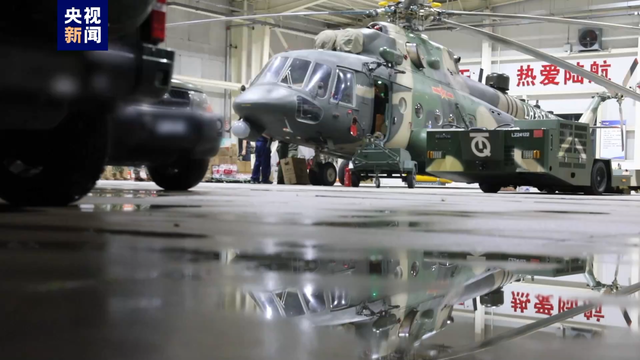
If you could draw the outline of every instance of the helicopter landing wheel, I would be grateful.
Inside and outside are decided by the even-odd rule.
[[[376,188],[380,188],[381,186],[381,182],[379,177],[377,175],[374,180],[374,183]]]
[[[330,162],[325,162],[327,163],[320,164],[320,173],[321,185],[326,186],[333,186],[336,181],[338,176],[338,172],[334,164]]]
[[[310,184],[314,186],[318,186],[322,185],[320,173],[314,168],[316,167],[311,167],[308,171],[308,175]]]

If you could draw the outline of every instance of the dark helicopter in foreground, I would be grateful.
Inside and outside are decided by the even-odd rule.
[[[467,253],[434,253],[419,251],[400,251],[352,259],[310,259],[291,255],[272,255],[238,254],[230,263],[252,271],[266,271],[272,280],[277,280],[276,273],[300,275],[297,286],[280,288],[266,284],[246,290],[259,308],[263,316],[273,321],[294,321],[304,325],[331,327],[355,335],[357,351],[364,359],[398,359],[424,356],[425,341],[454,322],[453,309],[456,304],[479,298],[479,306],[494,308],[504,305],[504,287],[528,276],[558,277],[583,273],[591,289],[597,292],[613,293],[617,296],[628,296],[640,290],[640,283],[621,288],[615,278],[611,286],[600,283],[593,274],[593,259],[543,257],[532,255],[482,254],[483,260],[469,260]],[[595,301],[509,331],[461,349],[452,349],[437,355],[435,359],[449,359],[480,351],[572,318],[598,306]],[[629,325],[629,315],[623,307],[622,314]]]
[[[638,27],[552,17],[441,10],[439,3],[406,0],[395,3],[381,2],[380,9],[252,15],[191,21],[174,25],[271,17],[334,14],[360,15],[371,18],[388,17],[386,22],[374,21],[365,28],[322,31],[316,38],[315,49],[285,52],[275,55],[235,100],[233,107],[240,120],[233,125],[231,131],[237,138],[253,140],[264,134],[275,140],[315,148],[317,154],[324,154],[344,159],[338,172],[332,163],[315,162],[309,177],[315,185],[333,185],[338,177],[342,178],[345,169],[363,144],[374,139],[381,147],[406,153],[416,165],[404,179],[420,174],[429,175],[425,168],[426,150],[426,131],[433,128],[484,128],[509,127],[518,119],[559,119],[554,115],[508,95],[510,78],[503,74],[489,74],[485,85],[461,75],[458,66],[460,58],[447,48],[431,41],[421,33],[432,23],[443,23],[481,36],[572,72],[604,87],[621,102],[623,95],[640,101],[640,94],[584,69],[525,45],[498,35],[449,20],[453,16],[469,16],[519,18],[569,24],[592,25],[639,31]]]

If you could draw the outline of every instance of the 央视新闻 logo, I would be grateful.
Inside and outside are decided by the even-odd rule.
[[[108,50],[108,0],[58,0],[57,17],[57,23],[58,39],[57,37],[58,50],[75,51],[103,51]]]

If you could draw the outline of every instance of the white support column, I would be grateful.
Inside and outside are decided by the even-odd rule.
[[[483,70],[483,76],[481,80],[484,84],[486,76],[490,74],[492,70],[492,42],[487,40],[482,41],[481,63],[481,67]],[[490,23],[492,19],[485,19],[484,22],[486,23]],[[493,28],[487,28],[486,30],[493,33]],[[484,12],[491,12],[487,8]]]
[[[596,144],[595,155],[598,159],[601,155],[600,146],[602,139],[602,131],[596,130]],[[596,124],[601,127],[601,122],[603,118],[605,106],[608,104],[604,103],[598,108],[597,113]]]
[[[270,51],[271,27],[264,26],[263,41],[262,58],[262,62],[261,67],[264,67],[267,63],[271,56]]]
[[[242,44],[242,38],[244,27],[231,27],[231,48],[229,49],[231,52],[230,64],[231,70],[231,82],[243,85],[242,79],[243,69],[243,64],[242,57],[243,53]],[[229,125],[231,126],[238,118],[237,114],[231,108],[231,116]],[[238,91],[231,91],[231,104],[234,101]],[[231,133],[230,135],[232,143],[237,143],[238,139]],[[244,64],[246,69],[246,61]]]
[[[480,297],[475,299],[477,304],[477,309],[474,313],[474,327],[475,341],[478,342],[485,340],[485,309],[480,303]]]
[[[263,53],[262,55],[265,27],[263,26],[255,26],[252,32],[251,37],[251,73],[250,78],[253,79],[259,72],[262,66]]]
[[[635,101],[635,120],[634,143],[634,147],[633,151],[634,157],[632,164],[627,164],[627,166],[632,165],[632,168],[636,169],[640,169],[640,129],[639,125],[640,113],[640,105]],[[640,81],[640,69],[636,69],[634,79],[631,84],[637,92],[636,84]],[[640,59],[640,37],[638,37],[638,51],[637,55]]]
[[[249,39],[249,31],[248,27],[244,26],[242,28],[241,58],[241,83],[245,86],[248,82],[247,76],[248,66],[248,61]],[[247,13],[248,9],[248,1],[244,0],[244,5],[243,9],[245,14]]]

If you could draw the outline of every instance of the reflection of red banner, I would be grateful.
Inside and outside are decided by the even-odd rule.
[[[510,312],[525,316],[537,315],[552,316],[572,309],[579,306],[588,304],[589,300],[580,300],[570,295],[555,295],[519,290],[513,291],[505,291],[505,300],[504,309],[506,313]],[[592,322],[603,323],[605,319],[605,314],[601,305],[594,309],[583,313],[580,317],[576,316],[573,320],[581,320],[587,322]],[[456,306],[470,307],[471,299],[465,303],[458,303]],[[613,322],[617,321],[616,315],[608,321]]]

